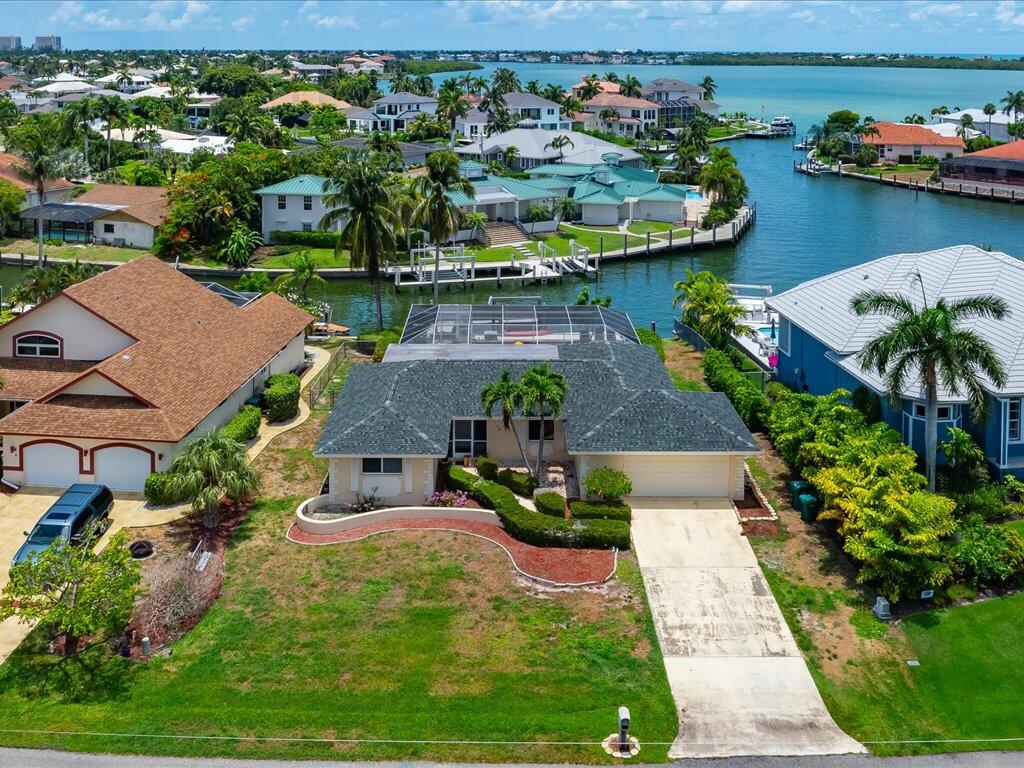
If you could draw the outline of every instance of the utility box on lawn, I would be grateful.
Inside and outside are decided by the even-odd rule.
[[[799,509],[799,496],[802,494],[806,494],[812,492],[812,487],[810,483],[802,480],[793,480],[788,484],[791,495],[791,504],[795,509]]]
[[[809,493],[803,493],[798,496],[796,507],[800,514],[801,520],[806,523],[812,523],[816,521],[818,512],[821,503],[817,496]]]

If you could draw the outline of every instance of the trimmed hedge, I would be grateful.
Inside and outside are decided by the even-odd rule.
[[[581,500],[570,503],[570,510],[572,517],[577,519],[596,520],[604,519],[631,522],[631,509],[627,504],[608,502],[590,502]]]
[[[632,484],[630,478],[622,471],[606,467],[599,467],[588,474],[584,481],[583,486],[587,495],[598,497],[606,502],[618,503],[624,497],[632,493]]]
[[[637,328],[636,332],[639,340],[642,344],[653,347],[661,360],[665,362],[666,356],[664,341],[655,331],[644,328]]]
[[[172,504],[176,503],[182,500],[181,496],[173,493],[170,487],[171,473],[155,472],[148,475],[144,483],[144,496],[147,502],[160,506]]]
[[[482,456],[476,459],[476,467],[479,474],[482,478],[489,480],[495,480],[498,474],[498,462],[491,458]]]
[[[547,491],[536,495],[534,501],[538,511],[543,514],[554,517],[565,518],[566,499],[556,492],[552,491]]]
[[[400,338],[399,332],[389,329],[385,329],[377,334],[372,357],[374,362],[381,362],[385,355],[390,344],[399,342]]]
[[[479,480],[464,470],[453,465],[442,465],[440,472],[451,490],[468,490],[472,498],[482,506],[492,510],[497,514],[508,534],[518,540],[540,547],[554,547],[608,549],[613,548],[628,549],[630,545],[629,523],[619,520],[566,520],[534,512],[523,507],[510,489],[493,481]]]
[[[743,420],[752,431],[759,431],[764,428],[770,409],[769,401],[759,387],[734,367],[727,354],[719,350],[709,348],[702,353],[702,362],[705,378],[711,389],[725,393]]]
[[[224,436],[243,444],[255,438],[258,434],[262,419],[262,414],[258,406],[246,405],[222,427],[221,431]]]
[[[285,421],[295,417],[299,413],[300,379],[295,373],[280,373],[270,376],[267,381],[264,398],[268,411],[268,421],[273,422]]]
[[[537,486],[535,480],[528,474],[510,469],[506,468],[498,472],[495,479],[500,484],[508,488],[519,495],[525,497],[531,497]]]
[[[341,233],[333,231],[287,231],[275,230],[270,233],[270,243],[277,245],[297,245],[316,248],[335,248]]]

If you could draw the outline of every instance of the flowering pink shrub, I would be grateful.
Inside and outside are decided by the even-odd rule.
[[[436,491],[424,504],[429,507],[446,507],[453,508],[469,506],[469,497],[467,493],[463,491]]]

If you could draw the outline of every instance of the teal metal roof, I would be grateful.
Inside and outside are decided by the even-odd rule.
[[[256,194],[285,195],[319,195],[324,193],[324,186],[328,179],[319,175],[305,174],[256,190]]]
[[[471,183],[476,187],[486,187],[495,186],[502,187],[519,201],[551,198],[556,195],[551,189],[533,182],[513,178],[488,174],[483,177],[471,179]],[[459,190],[449,190],[447,193],[450,199],[457,205],[462,206],[475,204],[475,198],[470,198]]]
[[[460,170],[481,170],[487,168],[484,164],[478,161],[471,159],[467,159],[459,162]]]
[[[573,185],[573,180],[562,177],[540,177],[531,179],[529,183],[538,187],[555,191],[559,191],[563,194]]]
[[[644,182],[622,182],[614,184],[614,188],[618,194],[628,197],[635,197],[641,200],[658,201],[676,201],[685,199],[687,188],[683,186]]]

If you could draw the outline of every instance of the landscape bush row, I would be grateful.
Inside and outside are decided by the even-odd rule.
[[[888,424],[866,420],[864,414],[848,403],[851,394],[843,389],[824,396],[795,393],[780,384],[770,384],[766,394],[735,369],[723,352],[708,349],[703,355],[704,373],[709,386],[727,395],[751,430],[765,430],[786,463],[813,486],[823,503],[818,518],[835,522],[843,547],[859,567],[858,582],[871,584],[892,601],[917,597],[922,590],[958,586],[973,590],[983,586],[1004,587],[1024,583],[1024,539],[1004,526],[986,525],[984,520],[1003,517],[1017,510],[1012,504],[1013,489],[977,480],[960,489],[934,493],[926,491],[926,479],[917,469],[917,455]]]

